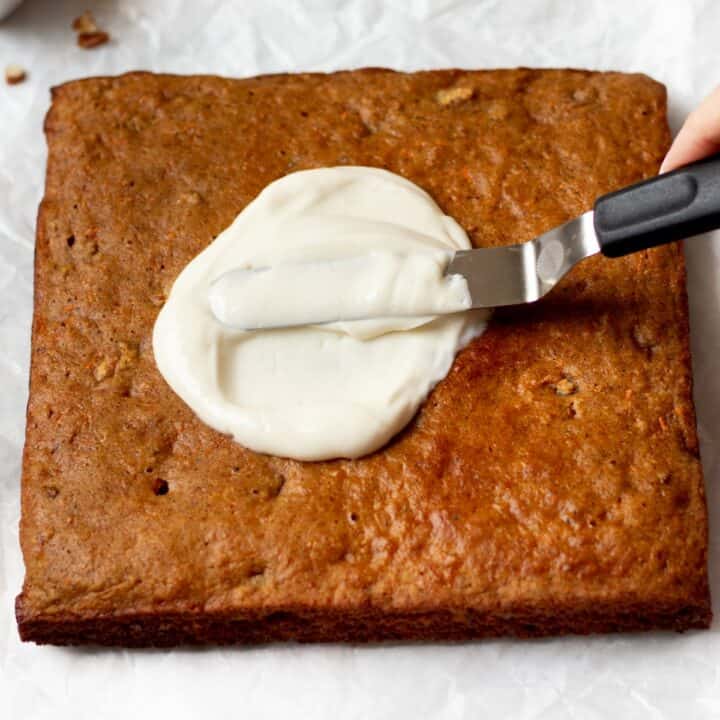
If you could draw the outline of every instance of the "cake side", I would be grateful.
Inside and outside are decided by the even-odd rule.
[[[73,82],[57,90],[46,126],[49,148],[47,184],[38,222],[31,384],[23,475],[21,539],[27,574],[17,613],[22,638],[57,643],[163,644],[284,639],[418,639],[707,626],[710,616],[706,565],[707,523],[692,404],[684,268],[680,248],[667,247],[616,260],[594,258],[576,269],[549,298],[533,306],[500,311],[486,334],[461,353],[409,428],[379,453],[357,461],[303,463],[253,454],[202,425],[167,387],[154,366],[150,342],[153,320],[174,277],[268,182],[294,170],[342,163],[385,167],[418,183],[464,226],[477,247],[523,241],[588,209],[596,196],[654,173],[669,143],[663,87],[640,75],[521,70],[401,74],[383,70],[234,80],[137,74]]]

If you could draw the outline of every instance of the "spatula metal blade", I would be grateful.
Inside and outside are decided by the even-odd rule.
[[[465,276],[471,296],[473,308],[481,308],[534,302],[548,292],[577,262],[598,252],[600,248],[594,231],[592,210],[525,243],[494,248],[483,248],[456,252],[445,273]]]

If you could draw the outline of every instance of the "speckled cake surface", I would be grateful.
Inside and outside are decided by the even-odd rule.
[[[706,511],[692,400],[684,262],[678,245],[613,260],[593,258],[574,270],[550,296],[535,305],[497,311],[487,332],[463,351],[408,428],[383,449],[361,460],[306,463],[252,453],[202,424],[166,384],[153,363],[152,325],[175,277],[269,182],[298,169],[348,164],[384,167],[419,184],[462,224],[477,247],[522,242],[588,209],[599,195],[655,173],[669,142],[663,87],[645,76],[563,70],[502,70],[411,73],[371,70],[324,75],[281,75],[241,80],[137,74],[75,81],[55,89],[46,124],[49,152],[46,189],[38,217],[31,380],[22,481],[21,543],[27,572],[16,610],[22,638],[38,642],[134,645],[285,640],[463,639],[504,634],[526,635],[662,628],[681,630],[709,625]]]

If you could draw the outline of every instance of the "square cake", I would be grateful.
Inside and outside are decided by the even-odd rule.
[[[684,261],[680,246],[672,245],[613,260],[597,256],[581,264],[549,296],[534,305],[496,310],[487,332],[462,351],[409,426],[380,451],[358,460],[302,462],[254,453],[204,425],[165,383],[152,359],[152,326],[176,276],[268,183],[295,170],[355,164],[385,168],[416,182],[462,225],[476,247],[521,243],[589,209],[598,196],[655,173],[669,144],[664,88],[646,76],[569,70],[432,71],[408,74],[372,69],[332,74],[278,75],[239,80],[140,73],[71,82],[55,89],[45,128],[49,146],[46,187],[38,218],[30,389],[22,480],[21,544],[27,572],[16,610],[21,638],[41,643],[139,646],[234,642],[414,640],[708,627],[711,617],[706,564],[707,518],[692,399]]]

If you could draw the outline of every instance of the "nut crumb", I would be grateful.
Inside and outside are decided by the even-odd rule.
[[[153,305],[157,307],[161,306],[165,303],[166,299],[165,293],[161,290],[150,295],[150,300]]]
[[[567,377],[563,378],[554,385],[554,387],[556,394],[563,397],[568,396],[575,394],[578,390],[578,385]]]
[[[502,100],[496,100],[487,107],[487,116],[492,120],[499,121],[507,119],[510,113],[510,110],[506,102]]]
[[[638,348],[647,351],[652,351],[658,343],[657,335],[653,328],[643,325],[638,324],[633,326],[632,331],[632,339]]]
[[[83,32],[78,35],[77,40],[78,46],[84,49],[91,49],[108,42],[110,38],[109,33],[102,31],[96,31],[94,32]]]
[[[582,87],[574,90],[572,94],[572,100],[578,104],[586,104],[591,102],[597,97],[597,92],[594,88],[588,87]]]
[[[436,93],[436,100],[442,105],[452,105],[472,98],[474,94],[474,89],[470,87],[454,87],[440,90]]]
[[[635,418],[634,424],[638,431],[642,433],[645,433],[647,429],[647,423],[643,420],[639,418]]]
[[[120,357],[116,365],[115,370],[116,373],[121,371],[131,366],[138,356],[138,347],[130,345],[124,342],[119,342],[120,353]]]
[[[5,80],[8,85],[13,85],[21,83],[26,79],[26,71],[20,66],[16,64],[10,64],[5,69]]]
[[[79,33],[90,33],[98,31],[98,27],[92,14],[88,9],[83,14],[73,20],[72,25],[72,29]]]
[[[181,193],[179,197],[180,201],[191,205],[195,205],[199,204],[202,198],[198,192],[194,191],[186,191]]]
[[[94,376],[97,382],[100,382],[109,376],[112,366],[112,362],[110,358],[106,357],[101,360],[101,362],[94,368]]]
[[[91,12],[86,10],[82,15],[74,19],[71,27],[77,32],[77,42],[78,46],[84,49],[90,49],[106,43],[110,40],[110,35],[99,28]]]

